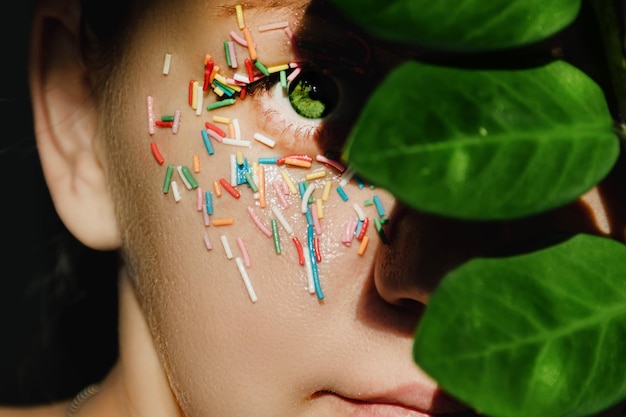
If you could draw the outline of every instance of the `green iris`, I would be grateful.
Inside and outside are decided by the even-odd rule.
[[[306,118],[315,119],[321,118],[329,114],[334,108],[337,103],[339,94],[338,89],[334,81],[330,78],[318,72],[309,71],[298,77],[294,83],[290,86],[289,93],[289,99],[293,108],[297,113]]]

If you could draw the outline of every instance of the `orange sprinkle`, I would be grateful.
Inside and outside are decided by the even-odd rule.
[[[309,161],[293,158],[285,158],[284,163],[288,165],[306,168],[310,168],[313,164]]]
[[[234,126],[232,122],[232,120],[228,125],[228,127],[229,137],[235,139],[235,131]]]
[[[222,196],[222,192],[220,183],[218,181],[214,181],[213,185],[214,187],[215,194],[218,198]]]
[[[217,227],[222,226],[233,225],[234,223],[234,218],[222,218],[220,219],[215,219],[212,221],[212,225]]]
[[[214,66],[209,77],[210,84],[211,83],[213,83],[215,76],[220,70],[220,66],[216,65],[214,65]]]
[[[260,207],[265,209],[266,205],[266,194],[265,173],[265,169],[263,165],[259,165],[257,169],[258,169],[258,175],[259,181],[258,179],[259,199]]]
[[[358,249],[358,255],[362,256],[367,248],[369,242],[369,238],[368,236],[364,236],[362,240]]]
[[[193,169],[195,173],[199,173],[200,171],[200,163],[199,156],[197,155],[193,155]]]
[[[243,31],[243,33],[246,40],[250,58],[253,62],[257,60],[257,53],[253,38],[248,28],[244,26]],[[249,80],[252,81],[254,80]]]

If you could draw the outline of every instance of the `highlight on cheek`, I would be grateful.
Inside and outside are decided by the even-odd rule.
[[[255,303],[259,300],[249,275],[258,244],[273,245],[273,256],[280,257],[282,263],[291,262],[306,278],[305,297],[313,296],[321,303],[326,297],[323,288],[325,277],[320,274],[320,265],[330,264],[335,251],[334,242],[347,253],[341,256],[363,257],[371,237],[378,236],[380,243],[385,244],[384,227],[387,223],[382,200],[348,167],[333,153],[311,155],[306,152],[285,153],[284,136],[276,137],[265,131],[255,131],[251,138],[243,137],[260,115],[251,112],[248,121],[239,119],[228,109],[264,83],[279,88],[291,110],[306,118],[319,119],[332,112],[338,100],[339,91],[334,80],[318,71],[312,70],[302,58],[302,48],[287,21],[269,22],[255,28],[247,26],[244,7],[240,3],[236,8],[231,30],[225,34],[219,51],[210,51],[198,65],[202,70],[197,74],[183,74],[190,84],[180,92],[187,95],[188,109],[164,109],[171,111],[159,117],[158,97],[147,93],[147,136],[153,158],[163,171],[162,196],[173,195],[172,210],[191,210],[199,216],[197,242],[201,239],[208,256],[222,258],[226,264],[234,260],[233,273],[240,275],[250,300]],[[171,136],[177,134],[183,119],[185,124],[196,125],[201,133],[196,140],[207,152],[192,152],[179,162],[160,150],[172,147]],[[266,33],[281,31],[293,48],[294,61],[268,66],[264,65],[262,52],[270,47],[262,42]],[[188,65],[175,65],[175,51],[168,51],[162,68],[157,68],[166,76]],[[230,235],[242,223],[250,230],[245,239],[254,240],[250,252],[243,238]],[[218,238],[224,251],[214,251],[211,241]],[[175,204],[187,198],[193,199],[191,204]],[[357,248],[349,249],[355,239],[360,242]],[[229,243],[234,239],[237,244],[235,253]],[[249,160],[251,154],[263,156]],[[347,187],[354,201],[348,198]],[[191,160],[193,170],[187,166]]]

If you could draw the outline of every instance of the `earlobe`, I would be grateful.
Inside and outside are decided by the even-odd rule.
[[[106,179],[106,175],[96,138],[98,115],[96,98],[93,93],[88,71],[82,64],[80,50],[78,0],[56,1],[43,0],[39,2],[34,16],[29,67],[29,78],[37,144],[44,173],[56,210],[67,228],[84,244],[95,249],[104,250],[119,248],[121,240]]]

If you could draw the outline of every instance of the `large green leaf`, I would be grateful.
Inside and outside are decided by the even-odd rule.
[[[349,19],[359,24],[368,32],[385,39],[412,43],[418,45],[449,50],[471,51],[499,49],[527,44],[549,37],[572,23],[578,14],[581,6],[581,0],[457,0],[452,2],[427,0],[332,0]]]
[[[619,153],[619,141],[613,131],[613,121],[602,90],[588,76],[569,64],[559,61],[540,67],[522,70],[466,70],[409,62],[395,69],[372,95],[349,137],[344,156],[355,169],[371,181],[387,189],[409,205],[427,212],[467,219],[511,219],[537,213],[571,202],[601,180],[612,168]]]
[[[626,246],[613,240],[586,235],[578,235],[569,240],[539,252],[500,259],[474,259],[449,274],[431,297],[416,334],[414,353],[416,362],[448,391],[488,415],[500,417],[574,417],[587,415],[606,408],[626,396],[626,287],[623,280],[626,267]]]

